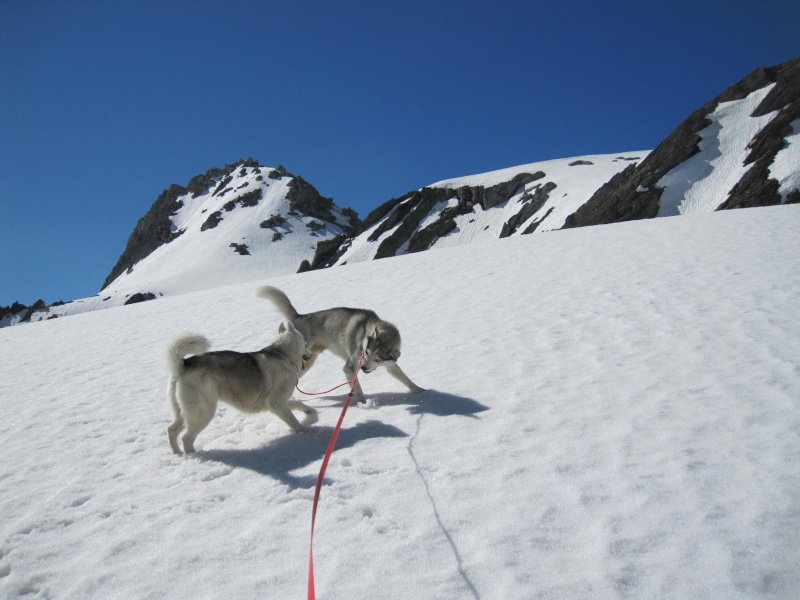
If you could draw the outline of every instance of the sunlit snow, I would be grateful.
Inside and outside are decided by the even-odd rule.
[[[0,330],[0,515],[0,597],[12,599],[305,598],[314,478],[345,397],[339,393],[305,401],[320,410],[314,434],[294,434],[271,414],[245,415],[224,407],[198,439],[196,456],[175,457],[168,448],[165,349],[172,336],[187,330],[206,334],[216,349],[256,350],[273,338],[281,321],[270,304],[253,297],[254,288],[266,282],[284,289],[301,312],[342,305],[370,307],[399,327],[403,335],[402,368],[429,392],[413,396],[381,370],[360,378],[370,403],[349,411],[322,490],[314,546],[317,597],[329,599],[380,598],[423,599],[636,598],[717,599],[795,598],[800,587],[800,345],[800,206],[780,206],[600,226],[524,236],[280,277]],[[325,356],[303,380],[304,388],[324,390],[344,380],[340,360]]]

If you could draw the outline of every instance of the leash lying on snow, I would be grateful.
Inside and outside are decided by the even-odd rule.
[[[314,572],[313,567],[313,543],[315,520],[322,484],[327,467],[338,437],[343,421],[344,417],[352,399],[357,382],[359,370],[364,359],[364,355],[362,354],[355,372],[353,380],[332,388],[332,390],[347,384],[351,384],[351,388],[346,400],[337,424],[333,432],[323,460],[317,480],[313,502],[312,512],[309,557],[308,594],[308,600],[315,600]],[[301,393],[305,393],[298,389]]]

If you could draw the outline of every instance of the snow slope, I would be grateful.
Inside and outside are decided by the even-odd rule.
[[[745,99],[720,103],[709,117],[711,124],[700,132],[699,152],[669,172],[657,182],[657,187],[664,188],[658,213],[659,217],[698,212],[712,212],[726,201],[730,192],[751,166],[746,164],[751,142],[762,129],[777,115],[778,111],[759,117],[750,116],[776,84],[771,84],[751,93]],[[783,161],[787,167],[794,156],[785,155]],[[794,160],[793,170],[797,172],[800,161]]]
[[[600,226],[506,239],[266,280],[285,290],[302,312],[341,304],[371,307],[398,325],[404,336],[402,367],[426,392],[415,397],[381,371],[361,377],[370,405],[349,411],[322,490],[314,547],[318,598],[496,599],[561,598],[790,599],[800,590],[800,268],[800,206],[781,206]],[[167,446],[164,347],[177,332],[193,329],[209,336],[216,348],[254,349],[271,339],[280,321],[271,305],[252,296],[256,282],[0,330],[0,434],[4,453],[0,474],[0,598],[130,599],[299,598],[305,595],[311,503],[316,473],[345,396],[336,393],[308,402],[320,409],[316,434],[296,435],[272,415],[243,415],[224,408],[198,439],[199,453],[187,458],[173,456]],[[306,388],[325,389],[343,380],[340,361],[325,356],[303,381]]]

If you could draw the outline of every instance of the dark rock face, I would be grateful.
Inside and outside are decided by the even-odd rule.
[[[234,249],[234,251],[243,256],[249,256],[250,254],[248,246],[245,244],[236,243],[232,243],[228,246]]]
[[[727,209],[781,204],[781,198],[778,192],[779,182],[769,178],[769,168],[776,155],[784,146],[786,137],[792,133],[791,123],[800,118],[800,58],[769,70],[761,69],[752,75],[762,77],[768,82],[773,81],[777,83],[753,114],[753,116],[762,116],[778,110],[778,114],[752,141],[746,164],[753,165],[732,190],[729,197],[719,209]],[[787,202],[791,202],[792,195],[798,195],[796,190],[787,198]]]
[[[278,214],[274,214],[260,224],[260,228],[273,228],[282,226],[285,222],[285,218]]]
[[[205,231],[209,229],[215,228],[222,220],[223,217],[221,211],[215,211],[210,213],[208,217],[201,227],[201,231]]]
[[[156,299],[155,294],[148,292],[144,293],[140,292],[134,294],[123,304],[128,305],[148,301]]]
[[[292,211],[332,223],[337,223],[333,211],[333,200],[320,195],[316,188],[299,176],[294,176],[289,184],[289,191],[286,198],[290,201],[290,212]],[[360,222],[356,213],[350,209],[342,209],[343,214],[348,217],[349,225],[342,226],[348,233],[352,233],[358,229]]]
[[[410,192],[404,196],[390,200],[371,212],[353,237],[379,224],[369,235],[368,241],[375,242],[388,232],[393,232],[383,239],[377,249],[375,259],[395,256],[401,247],[407,243],[406,254],[428,250],[437,240],[453,231],[457,227],[455,217],[474,212],[474,207],[477,203],[485,210],[498,206],[511,199],[527,184],[546,176],[543,172],[519,174],[510,180],[490,187],[476,186],[465,186],[458,188],[424,188]],[[349,247],[352,238],[343,237],[333,248],[334,239],[319,246],[311,266],[314,270],[334,265]],[[437,204],[450,201],[454,199],[455,203],[441,210],[434,221],[419,231],[421,222],[430,217]]]
[[[21,318],[20,322],[29,322],[31,319],[34,312],[38,310],[42,310],[48,307],[43,299],[38,299],[32,306],[27,308],[23,317]]]
[[[338,256],[340,249],[346,241],[352,239],[345,235],[340,235],[328,240],[320,241],[317,245],[314,258],[306,270],[322,268],[327,265],[332,264]]]
[[[238,161],[231,165],[227,165],[223,168],[213,168],[209,170],[204,174],[198,175],[191,179],[187,187],[187,191],[195,198],[208,192],[213,185],[225,182],[224,185],[218,185],[215,193],[222,190],[230,180],[229,176],[235,171],[237,167],[251,167],[259,170],[260,165],[253,158],[247,158]]]
[[[22,312],[28,308],[26,305],[22,304],[18,301],[16,301],[10,306],[0,306],[0,319]]]
[[[526,192],[521,201],[522,205],[522,209],[504,224],[500,234],[500,238],[507,237],[515,233],[521,224],[525,222],[539,210],[549,198],[550,194],[558,185],[553,182],[548,182],[544,185],[537,185],[532,193]],[[536,223],[533,227],[526,229],[524,233],[530,233],[535,230]]]
[[[700,131],[712,123],[707,117],[715,110],[719,103],[739,100],[771,83],[776,84],[752,116],[760,116],[779,110],[779,114],[753,141],[748,162],[752,167],[733,190],[720,209],[780,204],[781,199],[777,192],[778,182],[769,179],[769,166],[777,153],[783,146],[785,137],[791,132],[789,123],[800,117],[800,58],[771,68],[760,68],[693,113],[666,139],[638,165],[631,165],[597,190],[590,200],[566,220],[565,228],[617,222],[654,217],[658,214],[662,190],[655,185],[667,173],[699,152]]]
[[[139,220],[132,233],[122,254],[101,287],[105,288],[121,274],[148,255],[158,247],[175,239],[181,233],[174,231],[169,217],[182,207],[182,202],[178,201],[179,197],[187,193],[186,188],[173,184],[159,196],[146,214]]]
[[[442,188],[425,188],[411,194],[407,216],[401,217],[403,210],[399,210],[370,236],[370,240],[378,239],[383,231],[393,228],[399,219],[402,223],[392,234],[381,243],[375,258],[394,256],[403,243],[408,242],[407,253],[423,251],[429,249],[436,241],[456,229],[455,216],[473,213],[476,203],[486,210],[503,204],[519,193],[524,186],[545,176],[543,172],[519,174],[510,180],[487,188],[482,186],[464,186],[456,189]],[[457,203],[442,210],[435,221],[421,230],[417,231],[420,224],[438,203],[457,197]]]

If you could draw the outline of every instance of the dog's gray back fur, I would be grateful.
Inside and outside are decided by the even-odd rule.
[[[387,344],[399,351],[401,342],[399,331],[394,325],[379,318],[373,310],[342,307],[332,308],[305,314],[298,313],[286,295],[277,288],[267,286],[257,290],[257,295],[272,302],[282,316],[290,321],[303,335],[310,350],[316,353],[327,349],[345,360],[358,359],[363,349],[364,340],[370,332],[378,330]]]

